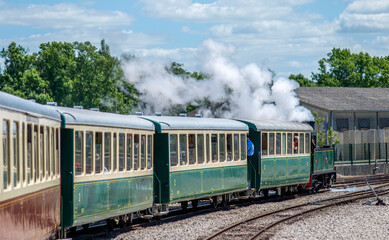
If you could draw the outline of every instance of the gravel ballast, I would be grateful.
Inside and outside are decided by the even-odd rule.
[[[284,224],[273,230],[274,234],[270,239],[376,239],[389,239],[389,206],[362,205],[363,202],[339,206],[310,215],[293,222]],[[132,239],[202,239],[216,232],[222,228],[249,217],[284,207],[344,194],[344,192],[326,192],[278,202],[255,203],[250,205],[228,210],[223,209],[213,212],[199,215],[176,221],[164,223],[160,225],[141,228],[117,235],[111,235],[109,239],[123,240]],[[382,199],[389,205],[389,198],[385,195]]]

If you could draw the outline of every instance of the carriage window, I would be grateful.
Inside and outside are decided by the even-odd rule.
[[[304,153],[304,134],[302,133],[300,133],[300,138],[299,140],[300,144],[299,149],[299,153],[302,154]]]
[[[187,145],[187,141],[186,134],[181,134],[179,135],[180,141],[180,145],[179,143],[180,149],[180,165],[186,165],[187,161],[187,149],[186,151]]]
[[[50,151],[50,129],[48,126],[45,130],[46,140],[46,179],[49,179],[50,177],[50,163],[51,158]]]
[[[269,133],[269,155],[274,155],[274,133]]]
[[[198,134],[197,137],[197,151],[198,163],[200,164],[204,163],[204,135],[202,134]]]
[[[124,171],[124,162],[125,146],[125,134],[121,133],[119,133],[119,171]]]
[[[284,155],[286,154],[286,133],[282,133],[282,141],[281,154]]]
[[[177,134],[170,134],[170,166],[177,166],[178,162],[177,155],[178,149],[177,138]]]
[[[103,156],[102,151],[102,133],[100,132],[96,132],[95,137],[95,173],[101,173],[101,169],[103,164],[102,161]]]
[[[20,167],[19,160],[20,162],[19,155],[19,125],[17,122],[13,122],[13,147],[14,159],[13,163],[14,175],[14,187],[15,187],[19,184],[20,180]]]
[[[246,160],[247,154],[247,141],[246,134],[240,134],[240,140],[241,140],[240,144],[241,150],[240,148],[241,156],[241,160]]]
[[[146,168],[146,161],[145,157],[146,151],[146,137],[145,135],[141,135],[141,168],[142,170]]]
[[[151,169],[152,167],[152,151],[153,147],[152,142],[152,137],[153,136],[149,135],[147,137],[147,169]]]
[[[59,147],[60,143],[59,136],[60,138],[59,134],[59,130],[57,127],[56,132],[56,144],[55,142],[56,150],[56,175],[59,176],[60,172],[60,158],[59,153],[60,155]]]
[[[188,140],[189,156],[189,164],[195,164],[196,162],[196,149],[195,147],[196,143],[195,138],[195,134],[189,134],[188,136]]]
[[[276,133],[276,154],[279,155],[281,154],[281,135],[280,133]]]
[[[113,135],[113,171],[117,171],[117,136],[115,132]]]
[[[293,150],[294,154],[297,154],[298,152],[299,141],[298,137],[298,133],[294,133],[293,136]]]
[[[86,132],[85,139],[86,137],[85,141],[86,159],[86,163],[85,168],[86,174],[91,174],[92,172],[92,167],[93,169],[92,162],[92,158],[93,152],[92,154],[93,138],[93,133],[91,132]]]
[[[211,137],[211,148],[212,158],[212,162],[217,162],[218,160],[218,143],[217,134],[212,134]]]
[[[10,160],[9,143],[10,145],[9,136],[9,122],[5,120],[3,120],[3,189],[7,189],[10,184],[10,175],[11,173],[9,168],[10,166]]]
[[[287,135],[287,154],[292,154],[292,148],[293,144],[292,139],[292,135],[293,134],[289,133]]]
[[[44,169],[45,169],[44,162],[44,132],[43,127],[40,127],[40,133],[39,140],[40,144],[39,159],[39,177],[40,181],[45,177],[44,174],[45,174]]]
[[[239,136],[238,134],[234,134],[234,160],[237,161],[239,160]]]
[[[224,162],[225,160],[225,134],[219,134],[219,140],[220,138],[219,145],[219,158],[220,162]]]
[[[51,149],[50,147],[51,155],[51,162],[50,167],[51,165],[50,172],[51,176],[54,176],[55,172],[55,144],[54,146],[55,142],[54,133],[54,128],[51,128]]]
[[[269,153],[267,152],[268,142],[267,133],[262,133],[262,146],[261,151],[262,155],[266,155]]]
[[[75,174],[77,175],[81,175],[83,172],[83,132],[77,131],[75,133]]]
[[[22,170],[23,182],[26,182],[26,176],[27,172],[26,171],[26,158],[24,152],[25,150],[26,152],[26,136],[25,123],[23,123],[22,128]]]
[[[132,136],[131,134],[127,134],[127,163],[126,161],[127,166],[126,167],[127,171],[130,171],[132,168]]]
[[[310,153],[310,147],[309,149],[310,140],[309,142],[310,138],[309,133],[305,133],[305,153]]]
[[[227,134],[227,161],[231,161],[232,159],[232,134]]]
[[[32,149],[32,125],[28,124],[27,127],[27,183],[28,185],[33,177],[33,173],[32,158],[33,154]]]
[[[33,139],[33,146],[34,150],[33,157],[33,170],[34,168],[33,177],[35,183],[39,177],[39,173],[38,156],[38,148],[39,144],[38,139],[38,128],[35,124],[34,126]]]
[[[206,134],[206,161],[207,163],[210,162],[210,135],[208,134]]]
[[[104,171],[105,173],[109,173],[111,170],[111,134],[109,133],[105,133],[104,136]]]
[[[134,134],[134,170],[138,170],[139,168],[139,151],[140,145],[139,147],[140,141],[139,136],[138,134]]]

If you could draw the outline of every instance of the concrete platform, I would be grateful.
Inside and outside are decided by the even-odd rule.
[[[346,176],[370,175],[379,174],[388,174],[389,172],[389,164],[383,163],[379,163],[376,165],[372,164],[370,165],[366,164],[350,165],[351,164],[343,165],[339,165],[335,166],[336,172],[341,175]]]

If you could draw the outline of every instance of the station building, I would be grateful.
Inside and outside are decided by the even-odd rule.
[[[330,127],[334,130],[338,132],[338,137],[342,144],[353,143],[361,143],[389,142],[389,88],[356,88],[334,87],[301,87],[295,90],[301,105],[312,111],[316,111],[320,117],[326,118]]]

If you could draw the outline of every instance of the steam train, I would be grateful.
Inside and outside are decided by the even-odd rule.
[[[47,239],[57,235],[64,237],[68,231],[80,226],[87,227],[89,223],[106,220],[109,228],[131,224],[134,214],[143,219],[166,214],[169,210],[169,204],[180,203],[183,208],[187,208],[189,201],[196,208],[200,199],[209,199],[212,205],[227,204],[232,198],[249,198],[268,194],[269,190],[276,190],[279,194],[305,189],[314,191],[322,187],[330,186],[336,177],[332,149],[315,149],[311,143],[313,130],[311,126],[302,123],[290,122],[179,117],[122,115],[81,109],[41,105],[0,91],[0,122],[1,126],[0,149],[0,236],[4,239]],[[253,143],[255,150],[252,156],[247,157],[247,135]]]

